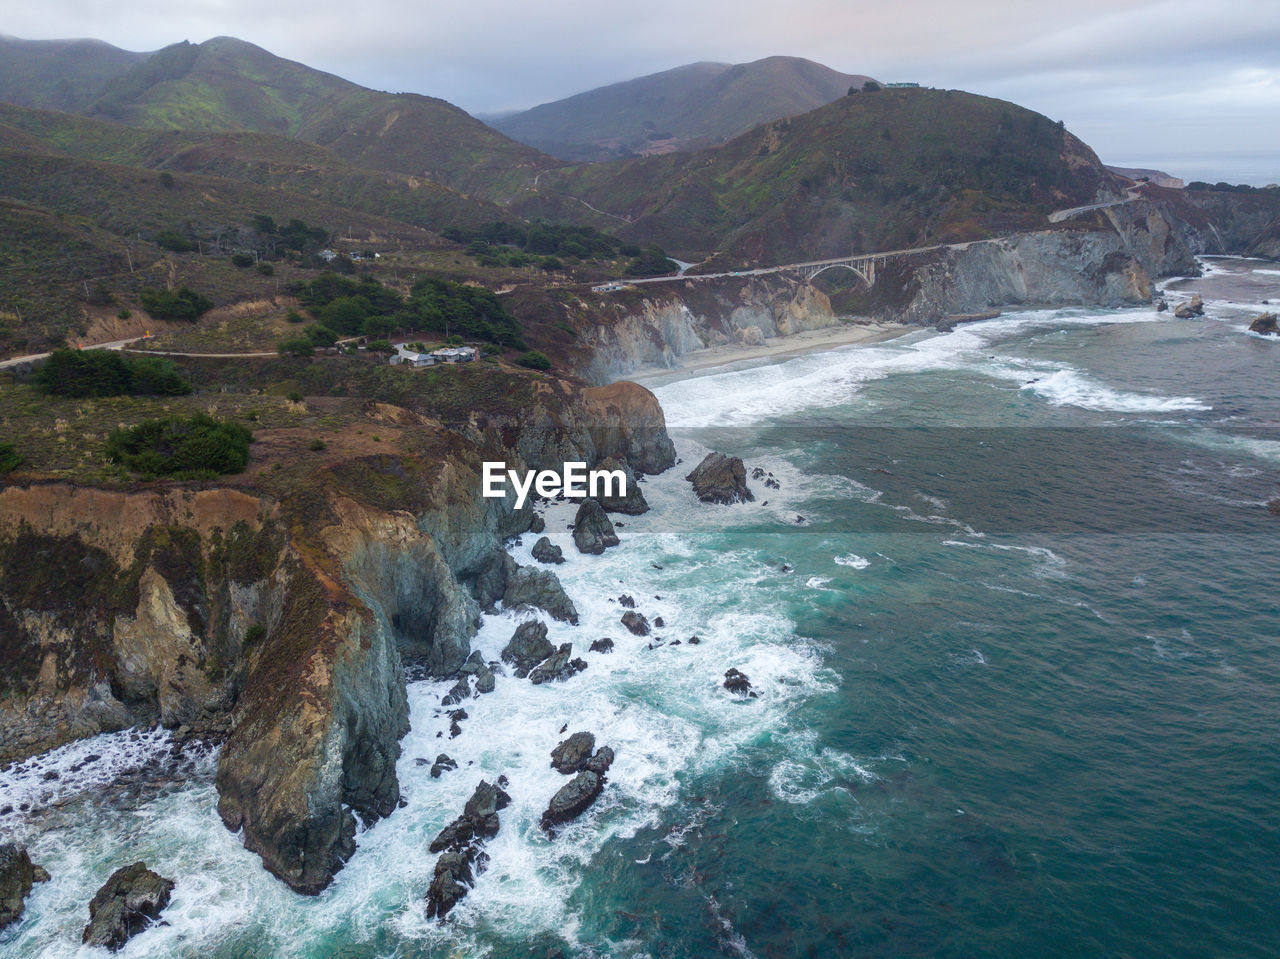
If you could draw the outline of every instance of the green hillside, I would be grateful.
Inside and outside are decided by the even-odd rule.
[[[583,202],[616,216],[619,236],[652,238],[684,259],[700,259],[718,250],[739,262],[774,263],[977,238],[1043,226],[1050,210],[1090,202],[1100,189],[1116,190],[1115,181],[1089,149],[1050,119],[1006,102],[955,91],[890,89],[847,96],[811,113],[761,126],[716,149],[569,168],[542,177],[538,194],[518,206],[524,211],[580,217]]]
[[[869,77],[840,73],[808,60],[791,57],[772,57],[746,64],[697,63],[596,89],[491,122],[495,128],[516,139],[565,160],[602,160],[659,150],[686,149],[722,142],[761,123],[805,113],[845,95],[850,86],[860,87]]]
[[[430,179],[445,186],[484,198],[501,199],[532,181],[537,172],[555,164],[553,160],[498,133],[443,100],[412,94],[390,94],[369,90],[332,75],[276,56],[244,41],[222,36],[197,45],[184,42],[167,47],[104,85],[100,96],[83,112],[141,128],[209,132],[256,132],[283,136],[325,147],[358,167]]]
[[[98,97],[105,84],[146,60],[151,54],[129,52],[96,40],[66,40],[32,41],[0,36],[0,100],[23,106],[74,112],[85,109]]]

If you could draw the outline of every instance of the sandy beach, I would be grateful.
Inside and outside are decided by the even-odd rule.
[[[647,366],[636,370],[624,378],[651,387],[704,370],[752,360],[780,358],[833,349],[844,346],[877,342],[897,337],[921,328],[902,324],[870,323],[866,324],[848,324],[801,332],[787,336],[768,338],[761,345],[725,344],[690,352],[677,358],[678,366],[674,368]]]

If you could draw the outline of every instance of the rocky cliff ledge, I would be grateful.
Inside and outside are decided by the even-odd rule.
[[[1198,274],[1197,254],[1276,255],[1280,250],[1280,217],[1274,197],[1149,188],[1149,196],[1079,215],[1054,227],[897,258],[879,267],[873,289],[837,288],[829,282],[838,272],[812,283],[784,274],[674,282],[586,296],[560,304],[562,319],[577,330],[577,367],[588,380],[605,383],[645,366],[678,367],[681,355],[725,343],[754,344],[765,338],[834,326],[843,322],[875,320],[930,326],[946,322],[949,317],[1011,307],[1070,306],[1114,307],[1149,303],[1155,277]]]
[[[481,461],[502,458],[513,468],[559,469],[564,458],[596,463],[610,456],[624,457],[637,473],[656,473],[672,465],[675,456],[656,399],[633,383],[586,389],[544,378],[512,409],[473,410],[446,423],[410,408],[370,402],[365,413],[386,441],[373,447],[365,430],[349,427],[331,435],[324,459],[250,464],[249,473],[224,483],[107,490],[50,481],[0,489],[0,707],[0,759],[14,760],[99,731],[153,722],[226,737],[218,765],[219,813],[272,872],[301,893],[322,890],[355,849],[356,815],[367,823],[392,813],[400,793],[394,765],[408,724],[402,658],[420,659],[435,676],[454,673],[467,657],[479,607],[493,601],[494,577],[505,575],[503,540],[528,528],[534,511],[481,496]],[[254,458],[281,451],[284,439],[265,435],[255,447]]]

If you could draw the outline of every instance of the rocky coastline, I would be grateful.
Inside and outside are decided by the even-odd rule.
[[[959,316],[975,316],[1004,308],[1133,306],[1150,303],[1155,279],[1199,275],[1198,255],[1280,256],[1274,205],[1247,195],[1203,194],[1150,187],[1131,201],[1093,211],[1048,228],[947,247],[893,260],[878,270],[874,286],[847,294],[828,294],[807,281],[783,273],[658,285],[603,294],[568,310],[568,318],[580,332],[577,368],[590,382],[613,382],[640,369],[678,369],[684,356],[711,348],[759,344],[765,339],[836,328],[849,323],[886,323],[945,328]]]
[[[98,732],[160,722],[186,736],[205,735],[222,742],[216,777],[219,815],[271,872],[301,894],[322,891],[354,851],[357,819],[366,825],[392,813],[400,797],[395,764],[408,723],[404,664],[441,678],[462,676],[479,612],[495,603],[545,605],[574,616],[551,571],[516,568],[501,544],[531,528],[536,512],[480,496],[481,462],[494,457],[529,469],[558,468],[565,460],[623,460],[636,475],[660,472],[674,463],[674,452],[653,394],[631,383],[589,389],[551,381],[518,419],[478,412],[463,424],[420,423],[413,451],[334,461],[299,486],[183,484],[115,491],[50,481],[0,490],[0,643],[11,667],[0,690],[0,760],[15,761]]]

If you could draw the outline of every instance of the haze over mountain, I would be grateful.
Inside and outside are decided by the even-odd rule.
[[[428,179],[457,190],[496,198],[522,185],[555,161],[498,133],[446,101],[415,94],[392,94],[369,90],[335,76],[273,55],[251,43],[221,36],[200,44],[176,43],[152,54],[131,54],[94,41],[42,42],[5,39],[0,64],[0,98],[23,106],[63,110],[143,128],[211,132],[254,132],[280,135],[325,147],[337,156],[357,166]],[[65,87],[50,79],[87,49],[92,54]]]
[[[596,89],[520,113],[491,120],[491,125],[515,139],[568,161],[597,160],[692,149],[724,141],[759,124],[807,112],[845,95],[851,86],[860,88],[870,77],[841,73],[803,58],[776,56],[744,64],[696,63]]]

